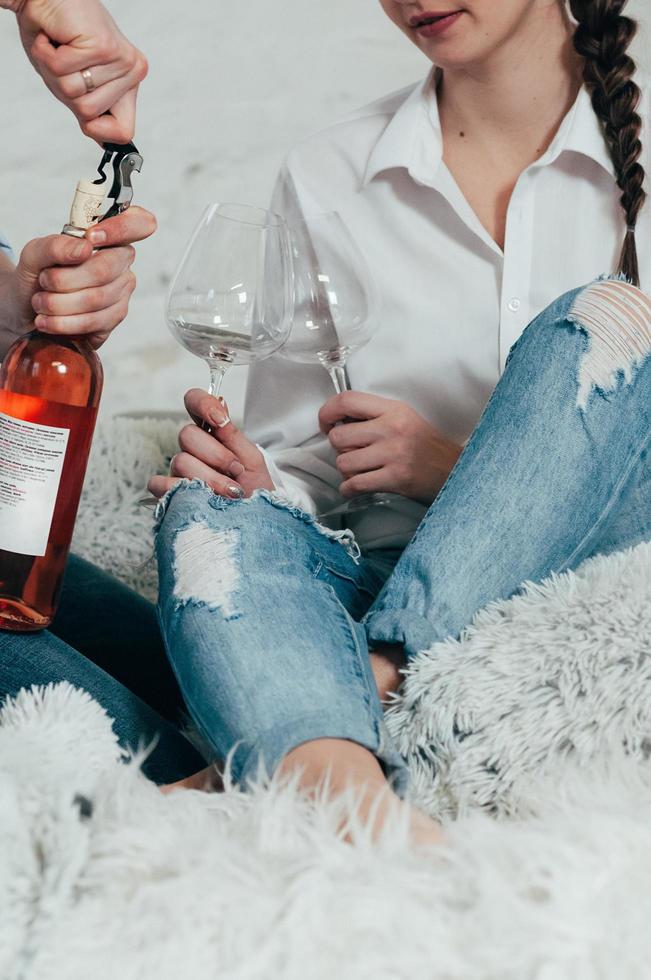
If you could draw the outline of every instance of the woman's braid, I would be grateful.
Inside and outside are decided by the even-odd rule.
[[[632,283],[639,286],[639,268],[635,236],[638,215],[646,199],[644,188],[645,173],[639,162],[642,148],[640,137],[642,123],[637,111],[641,93],[633,79],[636,69],[635,63],[627,52],[637,30],[637,22],[621,14],[628,0],[570,0],[570,9],[578,24],[574,38],[574,47],[584,60],[584,82],[591,97],[594,110],[601,123],[616,174],[617,183],[622,192],[620,200],[626,218],[626,234],[618,269]]]

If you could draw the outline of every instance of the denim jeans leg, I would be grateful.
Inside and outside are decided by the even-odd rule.
[[[168,661],[157,618],[156,607],[112,576],[74,554],[68,560],[59,609],[49,630],[112,676],[164,718],[176,725],[183,719],[185,709],[177,683]]]
[[[193,720],[220,760],[228,759],[233,780],[245,788],[259,773],[272,774],[282,759],[301,743],[326,738],[349,740],[365,747],[380,759],[400,792],[404,784],[404,763],[389,739],[371,669],[364,628],[358,622],[384,580],[365,567],[357,551],[329,535],[307,515],[291,509],[275,495],[261,492],[239,502],[219,497],[199,481],[185,482],[169,493],[159,508],[157,542],[160,587],[159,614],[168,654]]]
[[[15,696],[22,688],[67,682],[88,692],[106,711],[113,720],[113,728],[123,748],[137,749],[142,746],[152,746],[152,750],[142,768],[148,777],[158,783],[173,782],[195,773],[205,767],[205,761],[181,733],[158,715],[147,705],[108,674],[50,632],[23,634],[0,631],[0,704],[7,698]]]
[[[610,515],[606,517],[595,538],[594,552],[604,555],[632,546],[642,541],[651,540],[651,444],[647,443],[646,447],[642,452],[637,466],[632,470],[618,506],[613,507]]]
[[[503,375],[465,451],[364,620],[371,647],[383,643],[402,644],[408,657],[447,636],[457,636],[477,611],[492,601],[512,596],[525,580],[540,581],[551,573],[571,569],[604,546],[611,550],[637,543],[651,534],[651,505],[648,460],[651,418],[651,302],[643,293],[619,279],[606,277],[560,298],[530,324],[512,350]]]

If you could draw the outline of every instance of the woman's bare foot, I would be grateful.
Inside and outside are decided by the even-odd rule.
[[[357,803],[356,814],[362,824],[366,826],[375,840],[379,837],[386,822],[404,808],[408,809],[411,842],[418,845],[434,845],[440,843],[443,835],[440,826],[424,813],[398,798],[393,792],[375,755],[360,745],[352,742],[338,739],[318,739],[299,746],[286,756],[278,769],[281,774],[298,774],[300,786],[309,793],[316,794],[326,791],[331,799],[353,790]]]
[[[410,841],[420,846],[437,844],[443,839],[440,826],[421,811],[400,800],[391,790],[377,759],[371,752],[356,743],[335,739],[320,739],[303,744],[288,754],[279,767],[280,774],[299,773],[299,787],[315,794],[326,789],[329,796],[333,798],[352,789],[357,801],[356,815],[363,825],[367,826],[373,838],[379,837],[386,822],[402,808],[409,808]],[[194,790],[208,792],[223,792],[223,781],[218,769],[213,765],[185,779],[158,787],[165,796],[177,790]]]
[[[162,793],[166,795],[176,790],[195,790],[207,792],[219,792],[223,791],[223,783],[221,775],[214,764],[201,771],[184,779],[171,784],[161,785],[159,788]]]
[[[398,645],[379,645],[370,652],[370,660],[380,699],[384,704],[391,694],[396,694],[401,686],[403,679],[402,671],[407,662],[402,647]]]

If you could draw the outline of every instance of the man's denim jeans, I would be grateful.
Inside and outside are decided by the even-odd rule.
[[[203,769],[204,760],[177,728],[184,711],[181,696],[163,650],[154,607],[115,579],[73,554],[68,563],[60,607],[50,630],[32,634],[0,631],[0,703],[22,689],[65,681],[90,693],[114,720],[114,730],[122,746],[131,749],[148,746],[151,750],[142,767],[148,777],[159,783],[170,783]]]

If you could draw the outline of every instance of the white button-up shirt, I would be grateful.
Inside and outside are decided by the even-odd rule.
[[[626,227],[608,151],[587,91],[582,89],[545,154],[519,176],[508,209],[504,251],[496,244],[475,215],[443,161],[443,142],[432,75],[423,84],[380,100],[300,144],[289,154],[271,206],[288,216],[337,210],[367,258],[382,296],[381,323],[371,342],[351,358],[348,371],[354,389],[406,401],[450,439],[462,443],[469,437],[502,373],[509,350],[528,323],[558,295],[615,269]],[[330,445],[318,432],[317,412],[334,391],[324,369],[287,362],[277,355],[250,370],[244,430],[267,451],[277,485],[299,505],[317,514],[337,505],[340,477]],[[406,499],[398,508],[377,508],[347,519],[363,549],[406,545],[426,509]],[[651,203],[640,215],[637,237],[643,289],[651,290]],[[649,83],[641,77],[643,120],[649,120]],[[642,163],[650,173],[648,146]]]

